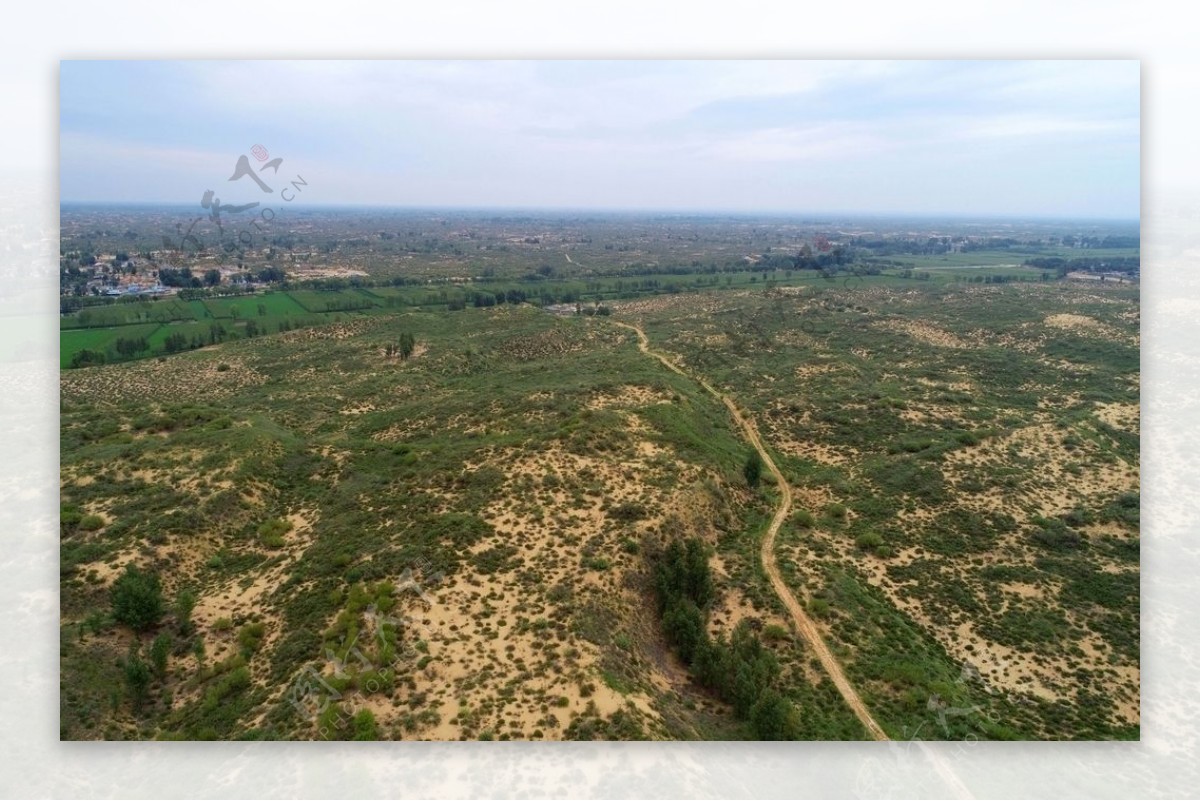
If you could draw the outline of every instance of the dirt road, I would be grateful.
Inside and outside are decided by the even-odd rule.
[[[788,611],[798,632],[810,646],[841,695],[874,740],[886,740],[890,739],[872,716],[821,635],[815,624],[803,609],[783,580],[778,568],[774,546],[779,531],[792,511],[792,489],[764,446],[752,420],[741,412],[729,397],[716,389],[701,377],[691,375],[663,355],[651,349],[646,334],[639,326],[614,321],[618,325],[636,332],[642,352],[655,358],[673,372],[697,382],[708,392],[725,405],[749,442],[756,449],[775,480],[780,496],[779,505],[761,544],[761,561],[774,590]]]

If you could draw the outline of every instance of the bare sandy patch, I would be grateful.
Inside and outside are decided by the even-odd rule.
[[[1140,405],[1131,403],[1097,403],[1094,413],[1098,419],[1115,428],[1137,434],[1140,430]]]
[[[875,324],[885,330],[905,334],[921,342],[938,347],[947,348],[963,349],[969,347],[968,343],[952,334],[925,322],[905,320],[890,320]]]

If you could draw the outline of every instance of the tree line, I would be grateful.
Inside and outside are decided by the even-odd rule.
[[[660,615],[667,638],[690,669],[695,680],[730,704],[739,718],[748,722],[756,738],[762,740],[794,740],[799,734],[798,712],[776,687],[780,672],[779,662],[772,652],[763,646],[746,621],[739,622],[730,639],[710,637],[707,631],[708,612],[715,598],[715,591],[704,545],[698,538],[690,538],[684,542],[674,540],[655,560],[653,574]]]

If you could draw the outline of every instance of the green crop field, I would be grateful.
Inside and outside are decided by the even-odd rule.
[[[162,326],[158,323],[126,325],[114,328],[91,328],[83,330],[70,330],[61,332],[60,357],[60,366],[66,368],[70,366],[72,358],[80,351],[87,350],[109,353],[118,339],[149,338]],[[110,360],[115,358],[110,354]]]

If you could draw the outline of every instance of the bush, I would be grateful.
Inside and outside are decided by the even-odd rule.
[[[883,544],[883,539],[881,535],[874,531],[870,531],[857,536],[856,543],[859,548],[865,550],[875,548]]]
[[[374,714],[368,709],[362,709],[353,717],[353,739],[356,741],[373,741],[379,739],[378,729]]]
[[[139,570],[131,563],[114,583],[111,592],[114,619],[138,631],[148,630],[157,624],[164,612],[164,606],[159,579],[156,574]]]
[[[283,535],[293,528],[291,522],[283,519],[276,518],[263,522],[257,529],[258,536],[263,545],[269,548],[281,548],[284,544]]]
[[[238,637],[238,641],[242,650],[242,654],[248,658],[260,648],[265,631],[265,625],[261,622],[254,622],[244,626],[239,630]]]
[[[784,627],[778,624],[769,624],[763,628],[762,635],[763,639],[769,641],[783,641],[789,638],[789,631]]]
[[[93,514],[89,514],[81,517],[78,523],[78,527],[85,531],[94,531],[102,528],[105,524],[103,517]]]
[[[1037,517],[1033,521],[1041,527],[1033,533],[1033,541],[1045,548],[1055,551],[1067,551],[1079,548],[1083,543],[1083,538],[1079,533],[1067,527],[1065,523],[1060,520]]]

